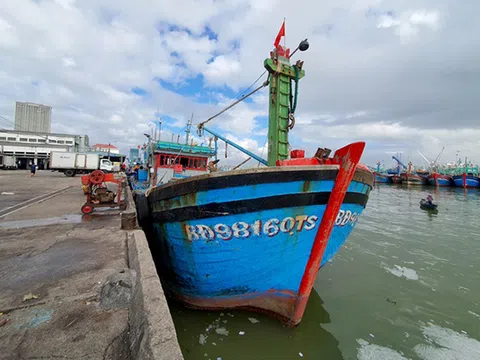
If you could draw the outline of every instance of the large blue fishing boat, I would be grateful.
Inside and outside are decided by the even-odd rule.
[[[294,128],[299,79],[304,76],[303,61],[290,65],[290,59],[297,50],[304,51],[309,47],[305,39],[293,53],[279,44],[278,35],[273,50],[263,64],[268,72],[268,80],[237,102],[269,85],[269,107],[268,160],[261,158],[218,134],[205,126],[213,117],[198,125],[199,134],[207,132],[235,147],[266,166],[220,172],[212,168],[209,173],[175,180],[149,189],[141,196],[137,196],[140,222],[149,235],[151,248],[158,261],[159,273],[166,292],[191,307],[205,309],[243,308],[274,314],[292,327],[301,321],[318,270],[333,258],[351,233],[366,205],[374,180],[373,173],[359,162],[365,146],[365,142],[356,142],[337,150],[331,158],[329,149],[319,148],[313,157],[305,158],[303,150],[289,151],[288,133]]]

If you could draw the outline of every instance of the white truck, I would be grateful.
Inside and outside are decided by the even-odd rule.
[[[58,152],[50,152],[49,170],[63,172],[66,176],[71,177],[75,176],[77,174],[82,174],[89,173],[97,169],[99,169],[105,172],[112,172],[114,168],[112,162],[108,159],[101,158],[98,154],[88,153]]]
[[[12,169],[17,169],[17,165],[14,156],[0,155],[0,169],[7,169],[5,170]]]

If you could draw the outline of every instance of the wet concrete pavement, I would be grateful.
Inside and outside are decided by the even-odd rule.
[[[15,206],[27,201],[59,190],[69,186],[77,186],[80,182],[79,176],[72,178],[68,178],[61,173],[48,171],[38,171],[34,177],[30,177],[30,172],[26,170],[0,170],[0,211],[9,207]]]
[[[68,178],[61,174],[44,171],[39,172],[32,179],[26,171],[1,171],[0,176],[0,192],[14,193],[0,196],[0,210],[20,204],[36,196],[49,194],[59,189],[67,189],[61,194],[28,206],[12,213],[4,212],[0,220],[0,340],[1,347],[0,359],[129,359],[128,332],[128,310],[125,304],[132,286],[131,271],[128,267],[126,240],[126,233],[120,229],[120,217],[113,211],[103,212],[87,217],[82,216],[80,209],[85,200],[80,183],[80,177]]]

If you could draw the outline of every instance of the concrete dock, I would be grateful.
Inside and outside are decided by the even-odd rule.
[[[139,230],[121,230],[122,217],[131,219],[134,208],[131,199],[126,210],[97,211],[84,217],[80,210],[85,200],[79,177],[67,178],[63,174],[40,171],[33,177],[26,171],[0,171],[0,342],[1,346],[0,359],[183,359],[169,310],[143,232]]]

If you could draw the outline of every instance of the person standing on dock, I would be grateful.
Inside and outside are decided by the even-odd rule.
[[[31,163],[30,166],[31,177],[35,176],[36,170],[37,165],[35,163]]]

